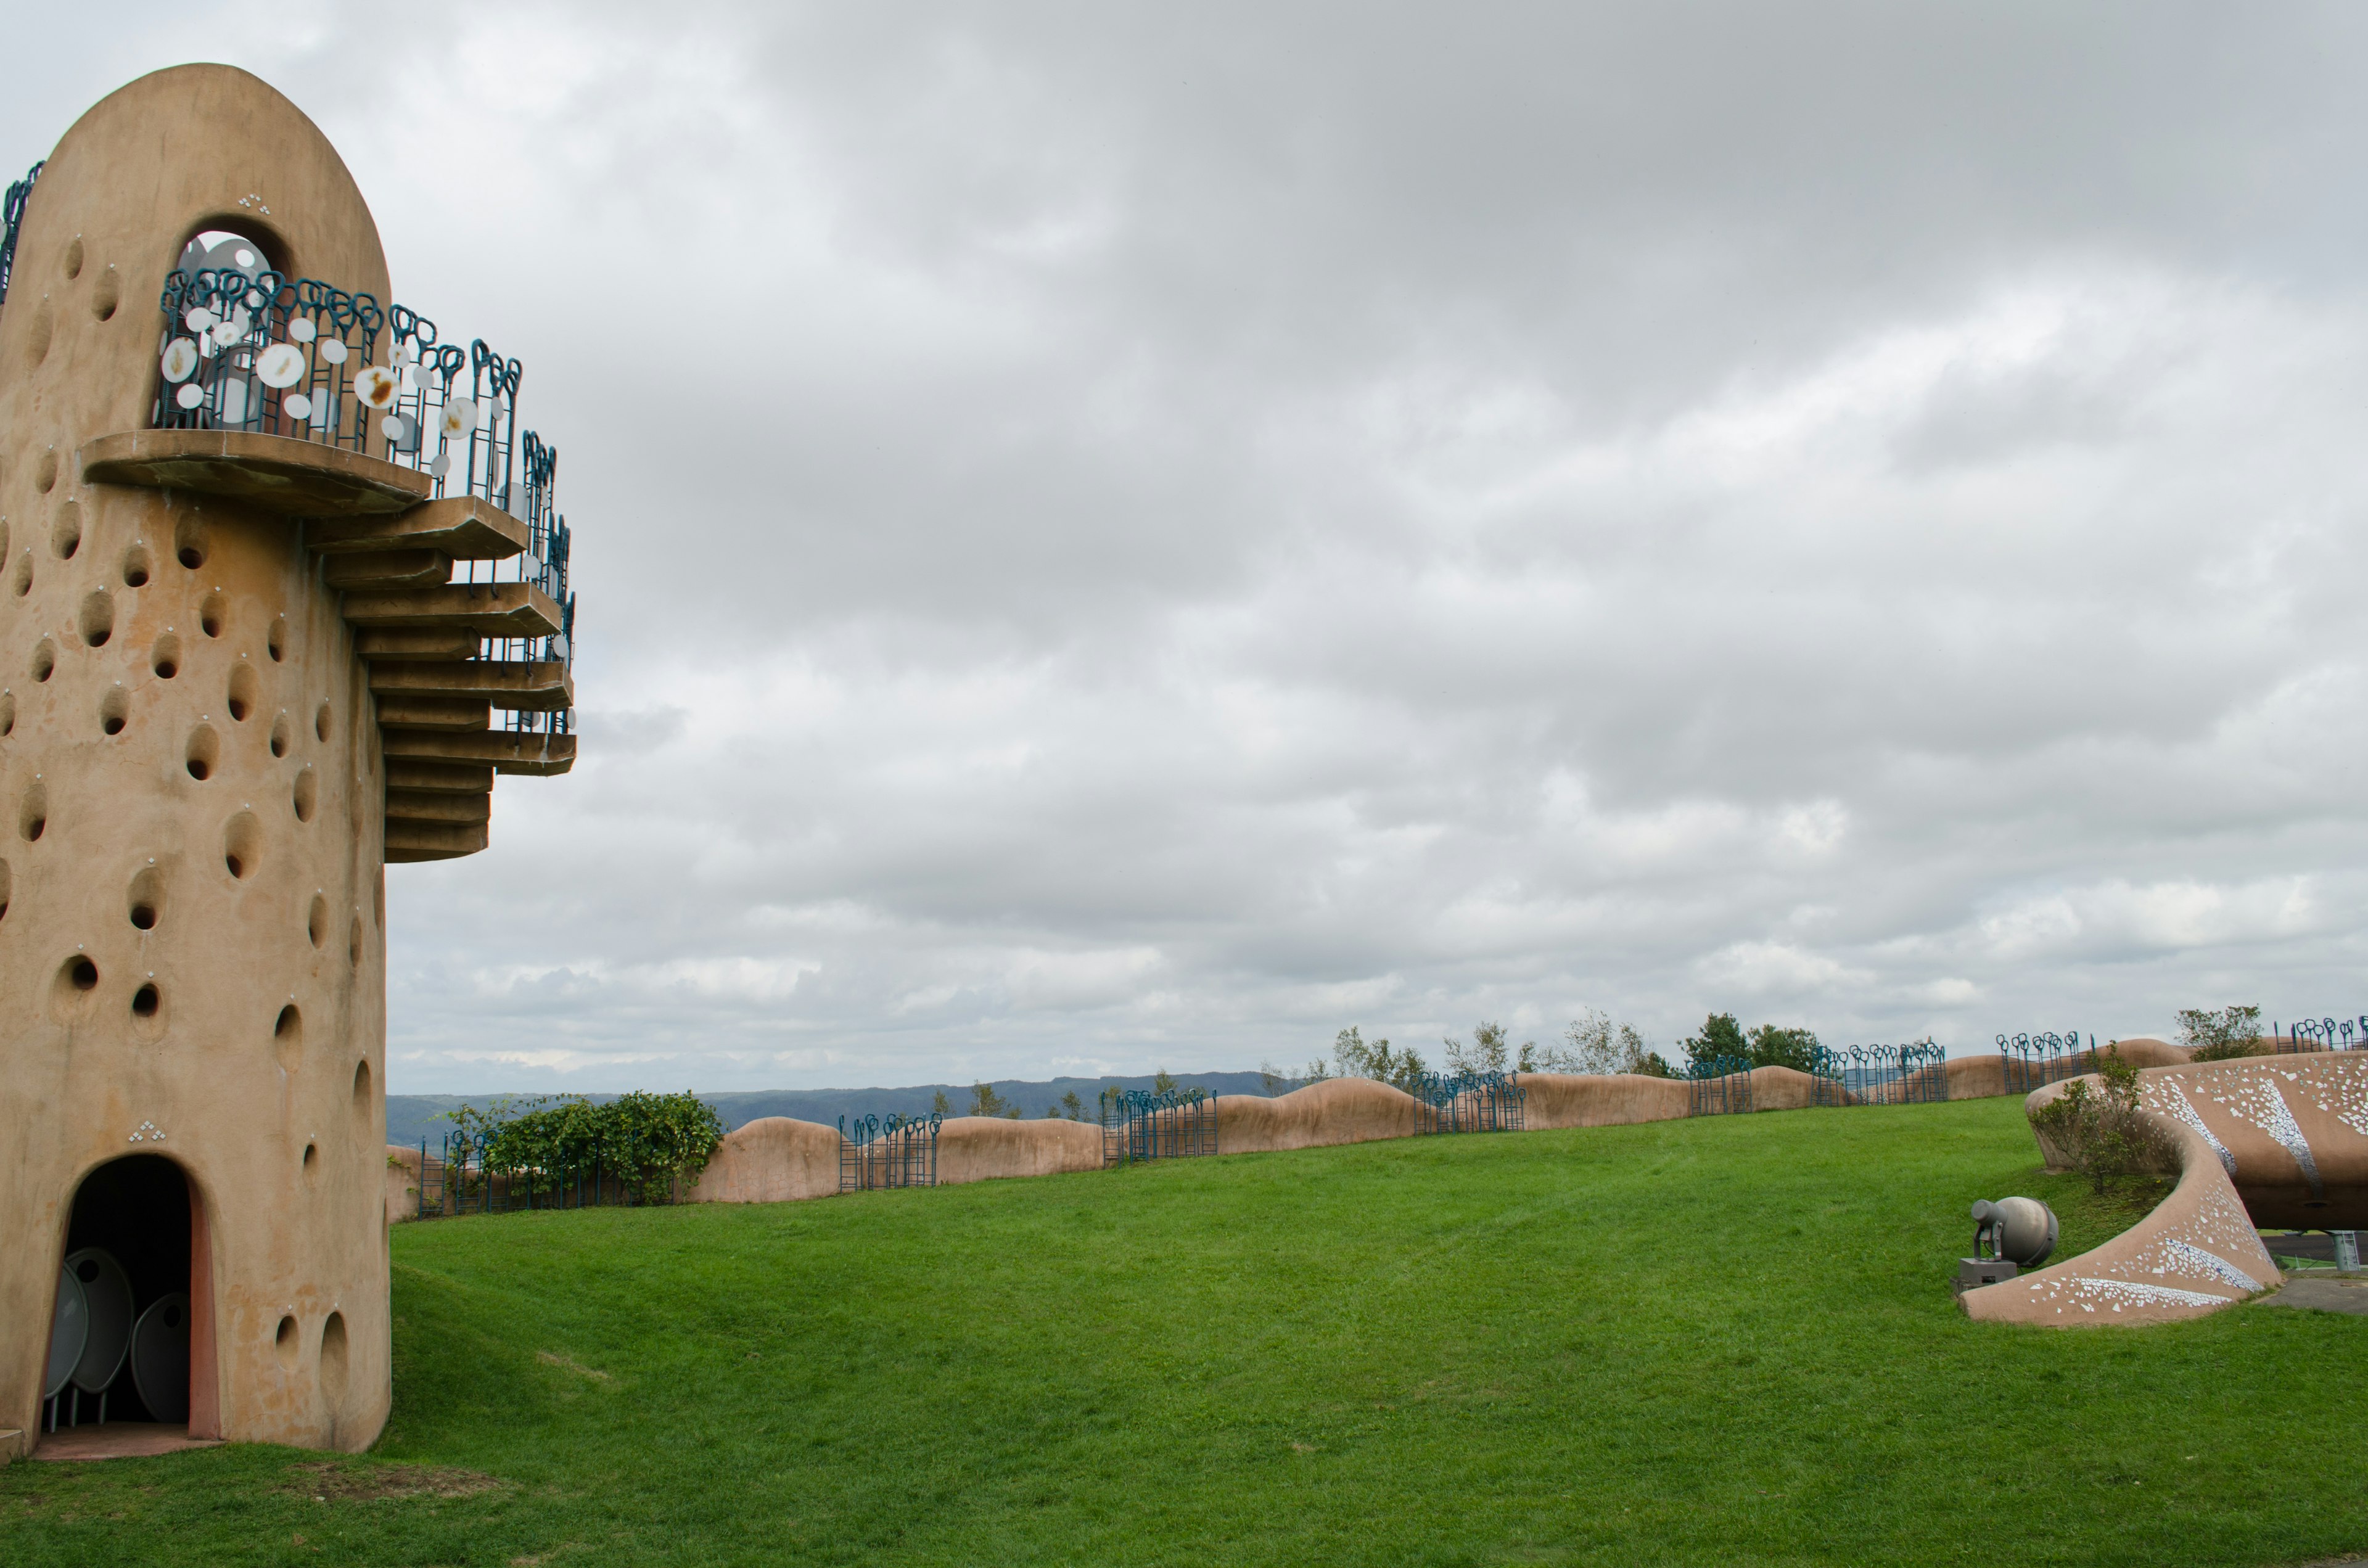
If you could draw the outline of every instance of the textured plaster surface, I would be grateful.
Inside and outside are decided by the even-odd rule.
[[[2137,1225],[2098,1248],[2017,1279],[1969,1291],[1961,1300],[1969,1315],[1980,1320],[2059,1324],[2172,1321],[2219,1310],[2277,1285],[2281,1277],[2258,1234],[2258,1227],[2341,1228],[2368,1224],[2368,1052],[2270,1056],[2149,1068],[2140,1075],[2140,1108],[2177,1142],[2180,1177],[2172,1193]],[[2032,1117],[2070,1087],[2058,1083],[2030,1095],[2025,1104]],[[2033,1128],[2049,1164],[2063,1165],[2065,1155]]]
[[[388,298],[385,267],[372,219],[339,157],[304,115],[257,79],[229,67],[192,65],[143,77],[97,105],[64,135],[33,190],[0,324],[0,1426],[36,1427],[51,1298],[77,1185],[103,1161],[157,1153],[181,1166],[199,1199],[192,1427],[199,1435],[358,1450],[380,1432],[390,1401],[383,1099],[382,779],[363,671],[347,629],[290,521],[233,502],[83,481],[79,447],[145,425],[156,381],[160,287],[191,233],[218,226],[247,233],[284,268]],[[97,971],[87,990],[66,979],[78,957]]]

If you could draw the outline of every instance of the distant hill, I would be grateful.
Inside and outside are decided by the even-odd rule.
[[[833,1126],[841,1116],[926,1114],[941,1092],[955,1114],[967,1114],[973,1097],[970,1085],[939,1084],[892,1088],[746,1091],[703,1094],[699,1097],[714,1107],[728,1131],[766,1117],[785,1117]],[[1066,1093],[1075,1092],[1091,1119],[1100,1091],[1107,1086],[1148,1090],[1156,1080],[1148,1076],[1064,1077],[1047,1081],[997,1080],[989,1085],[999,1096],[1018,1106],[1025,1118],[1040,1118]],[[387,1099],[388,1142],[416,1146],[422,1138],[438,1139],[451,1127],[441,1114],[468,1103],[483,1108],[503,1095],[388,1095]],[[1263,1075],[1253,1071],[1176,1074],[1179,1085],[1201,1087],[1212,1094],[1267,1094]],[[615,1099],[616,1095],[598,1094],[585,1096],[598,1103]]]

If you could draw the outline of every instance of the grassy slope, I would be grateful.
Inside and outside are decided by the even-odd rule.
[[[1981,1328],[1956,1313],[1944,1283],[1974,1198],[2032,1190],[2072,1210],[2065,1245],[2077,1251],[2125,1222],[2035,1171],[2017,1100],[1935,1107],[1804,1111],[1630,1128],[1416,1141],[780,1206],[491,1217],[404,1228],[395,1234],[396,1414],[376,1455],[346,1466],[366,1483],[390,1462],[466,1467],[504,1483],[474,1497],[317,1501],[316,1457],[267,1448],[0,1472],[0,1555],[14,1563],[89,1562],[134,1540],[177,1561],[336,1562],[1765,1562],[2270,1563],[2368,1547],[2364,1459],[2345,1415],[2368,1396],[2368,1322],[2263,1308],[2131,1334]]]

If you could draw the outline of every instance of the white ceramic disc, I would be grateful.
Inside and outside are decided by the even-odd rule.
[[[258,378],[268,387],[281,390],[293,385],[302,379],[306,367],[303,353],[291,344],[277,343],[266,347],[256,362]]]
[[[395,375],[384,367],[366,366],[356,373],[353,383],[356,395],[366,406],[381,409],[390,408],[395,398],[399,383]]]
[[[198,365],[199,358],[196,347],[188,338],[176,336],[165,347],[162,362],[163,374],[167,382],[179,383],[187,381]]]
[[[67,1256],[64,1269],[80,1282],[85,1293],[89,1326],[85,1346],[72,1375],[73,1382],[86,1393],[99,1393],[114,1381],[123,1366],[133,1322],[133,1301],[130,1281],[115,1257],[101,1248],[84,1248]]]
[[[43,1399],[53,1397],[66,1386],[81,1358],[86,1342],[89,1324],[86,1300],[81,1285],[70,1270],[61,1268],[52,1316],[52,1331],[45,1376]]]
[[[313,412],[312,400],[304,393],[290,393],[282,401],[282,411],[288,418],[299,421],[306,420]]]
[[[175,402],[183,409],[193,410],[199,406],[204,400],[204,391],[195,383],[184,383],[176,394]]]
[[[322,359],[330,364],[343,364],[348,357],[347,346],[341,340],[333,337],[321,340],[317,352]]]
[[[192,333],[203,334],[216,324],[218,319],[212,312],[203,307],[193,307],[185,313],[185,323]]]
[[[472,400],[465,397],[455,397],[445,403],[441,416],[441,432],[448,438],[457,437],[473,431],[478,422],[478,407]]]
[[[167,1424],[186,1424],[188,1418],[189,1346],[189,1304],[188,1295],[178,1292],[161,1298],[140,1315],[131,1334],[130,1355],[131,1369],[135,1388],[155,1421]]]
[[[299,317],[290,322],[288,328],[288,335],[293,341],[300,344],[309,344],[314,341],[317,335],[317,329],[310,319]]]

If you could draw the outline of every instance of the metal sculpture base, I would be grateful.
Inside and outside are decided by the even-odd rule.
[[[2016,1264],[2001,1259],[1961,1258],[1953,1283],[1954,1292],[1961,1294],[1965,1290],[2012,1279],[2018,1277],[2020,1270]]]

